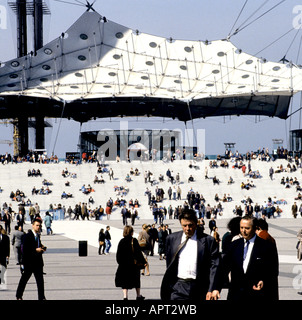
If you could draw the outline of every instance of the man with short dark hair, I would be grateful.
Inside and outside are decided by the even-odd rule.
[[[111,247],[111,236],[109,230],[110,230],[110,226],[108,226],[106,227],[105,236],[105,252],[103,253],[108,254],[109,254],[109,251]]]
[[[19,227],[20,225],[23,230],[23,226],[25,223],[25,219],[24,215],[25,216],[22,209],[19,209],[19,212],[16,217],[17,224]]]
[[[198,227],[196,214],[194,210],[186,209],[180,214],[179,219],[183,231],[173,233],[168,236],[166,240],[166,262],[167,268],[161,286],[161,300],[193,300],[197,301],[214,299],[215,300],[220,298],[218,287],[218,279],[219,251],[218,246],[214,238],[206,234]]]
[[[125,227],[128,223],[127,222],[128,215],[128,211],[126,207],[126,205],[124,205],[121,210],[121,217],[122,215],[123,224]]]
[[[151,249],[150,256],[153,256],[154,254],[154,247],[155,243],[158,239],[158,232],[155,225],[156,224],[152,224],[150,229],[148,231],[149,236],[150,234],[150,239]]]
[[[23,272],[17,289],[16,296],[17,300],[22,300],[23,295],[26,285],[32,274],[34,274],[36,280],[38,291],[38,300],[45,300],[44,289],[43,268],[44,264],[42,254],[46,251],[46,247],[42,245],[40,238],[41,227],[42,223],[39,219],[34,219],[32,223],[32,230],[29,230],[27,234],[25,234],[22,243],[22,262],[24,266],[24,272]]]
[[[228,295],[228,300],[235,301],[261,301],[278,300],[278,283],[277,279],[279,271],[278,254],[275,245],[268,241],[261,238],[256,235],[256,219],[249,216],[243,216],[240,222],[240,230],[241,238],[232,242],[228,251],[224,257],[224,274],[225,276],[231,272],[231,278]]]
[[[261,238],[265,240],[267,240],[273,243],[274,244],[276,244],[275,240],[268,232],[268,223],[263,219],[258,219],[256,225],[256,234]]]

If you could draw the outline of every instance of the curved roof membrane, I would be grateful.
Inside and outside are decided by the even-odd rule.
[[[128,106],[134,101],[145,101],[150,104],[160,103],[165,106],[165,112],[168,116],[172,114],[182,120],[211,116],[235,114],[261,114],[286,118],[290,100],[293,94],[302,90],[302,70],[295,65],[270,62],[245,53],[238,49],[229,40],[205,41],[191,41],[168,39],[142,33],[110,21],[95,12],[87,12],[83,14],[66,32],[33,54],[8,61],[0,65],[0,96],[11,96],[44,98],[76,106],[82,105],[81,101],[92,102],[105,112],[97,110],[95,116],[106,114],[105,106],[112,100],[118,103],[126,102]],[[119,116],[121,111],[111,110],[110,116]],[[157,115],[151,110],[156,109],[158,113],[161,108],[152,107],[149,115]],[[143,111],[137,110],[137,115],[148,114]],[[135,109],[144,108],[143,104],[139,104]],[[182,114],[172,112],[178,108]],[[186,109],[188,105],[190,109],[190,115]],[[129,115],[133,114],[129,106]]]

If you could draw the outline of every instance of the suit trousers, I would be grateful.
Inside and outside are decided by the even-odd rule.
[[[127,216],[125,215],[123,215],[122,219],[123,217],[123,225],[126,226],[127,226],[128,222],[127,224]]]
[[[188,280],[178,279],[176,283],[174,285],[172,289],[171,298],[169,299],[174,300],[194,300],[198,299],[197,294],[196,296],[197,289],[198,289],[196,280]]]
[[[26,285],[33,273],[37,284],[38,292],[38,299],[41,300],[45,300],[44,289],[44,287],[43,268],[33,268],[28,266],[24,266],[24,272],[23,272],[20,280],[19,283],[16,294],[16,298],[22,298]]]

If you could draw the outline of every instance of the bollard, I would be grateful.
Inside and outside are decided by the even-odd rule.
[[[87,256],[87,241],[79,241],[79,256]]]

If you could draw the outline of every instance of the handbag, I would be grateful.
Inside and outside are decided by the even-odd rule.
[[[145,269],[145,264],[139,261],[134,257],[134,264],[140,269]],[[133,255],[134,255],[135,251],[134,253],[133,240],[133,238],[131,242]]]
[[[142,247],[146,247],[147,246],[147,242],[145,238],[142,237],[139,241],[138,239],[138,242],[141,248]]]

